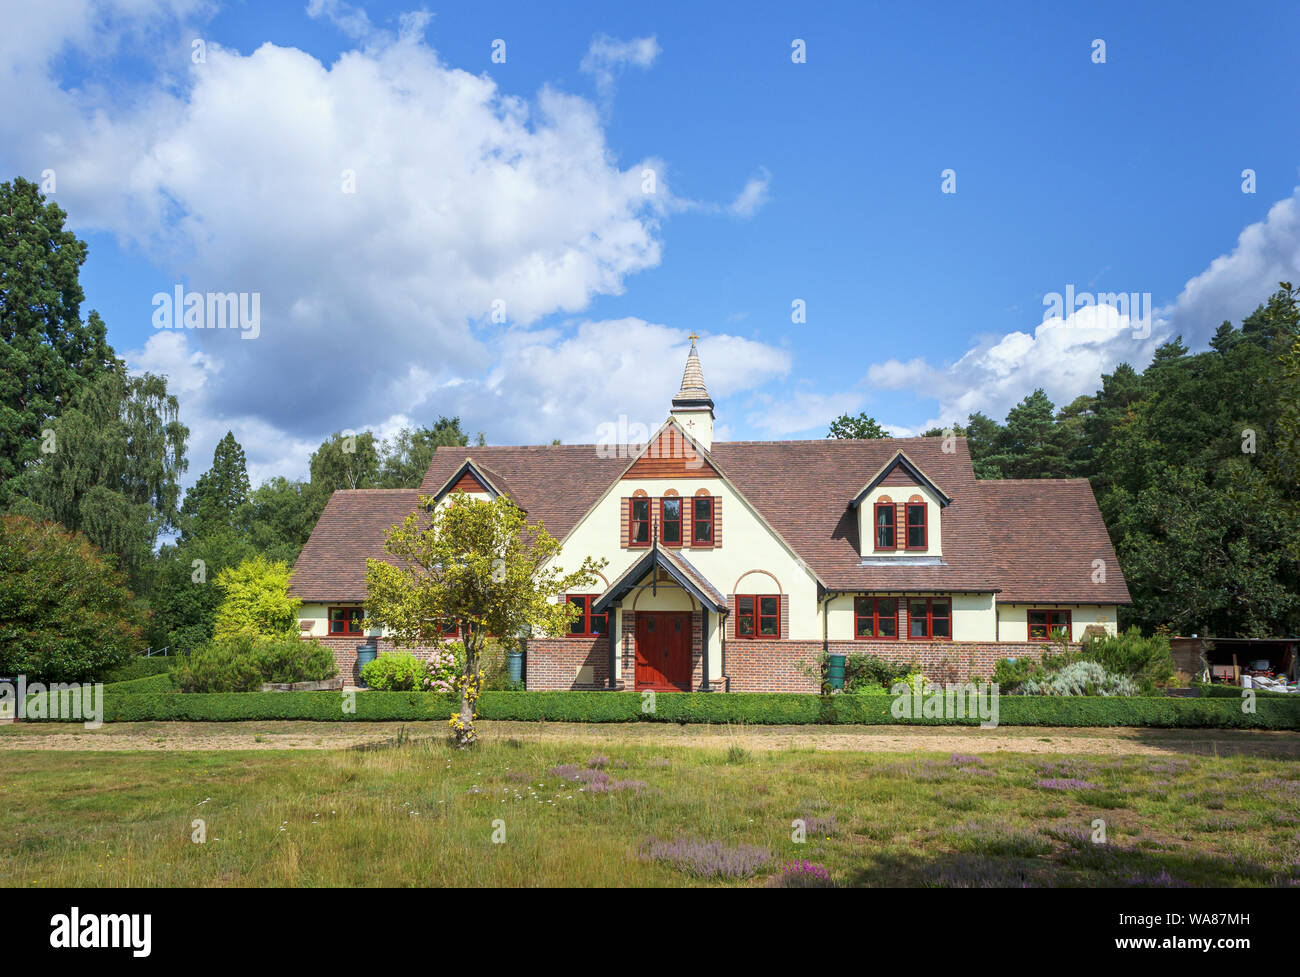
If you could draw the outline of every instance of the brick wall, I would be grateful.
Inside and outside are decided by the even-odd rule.
[[[964,681],[974,678],[991,679],[997,661],[1003,658],[1039,658],[1050,647],[1043,643],[912,641],[830,641],[827,649],[830,654],[871,654],[885,660],[902,664],[916,663],[927,678],[936,682]],[[818,692],[821,686],[815,667],[823,651],[822,641],[783,641],[756,639],[732,639],[727,642],[725,660],[728,690],[734,692]],[[812,666],[812,675],[805,674],[804,663]]]
[[[399,651],[411,653],[421,660],[427,660],[434,649],[433,647],[424,647],[412,649],[398,649],[389,638],[374,639],[357,636],[326,636],[311,639],[329,647],[333,652],[339,675],[345,683],[355,685],[361,683],[356,652],[357,645],[368,644],[376,646],[380,654]]]
[[[868,641],[830,641],[829,654],[871,654],[888,661],[918,665],[925,677],[939,683],[991,678],[997,661],[1006,657],[1039,658],[1050,646],[1040,643],[918,641]],[[779,692],[816,693],[821,689],[817,663],[824,649],[821,640],[728,639],[726,646],[724,679],[713,683],[714,688],[737,692]],[[532,639],[528,642],[527,687],[532,690],[575,689],[607,689],[608,647],[605,637],[589,638]],[[628,690],[635,689],[635,614],[625,613],[620,645],[623,678],[617,687]],[[692,614],[692,691],[702,686],[702,615],[698,610]],[[593,682],[580,684],[575,681],[579,667],[592,666]],[[710,648],[711,658],[720,654],[722,649]]]
[[[526,661],[526,688],[530,690],[588,690],[608,688],[609,645],[607,636],[590,637],[536,638],[527,640]],[[577,682],[579,669],[588,666],[592,669],[591,682]]]

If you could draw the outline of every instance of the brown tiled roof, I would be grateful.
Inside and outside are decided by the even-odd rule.
[[[965,439],[956,439],[953,453],[944,453],[942,438],[858,440],[838,439],[781,442],[715,442],[710,454],[728,478],[831,590],[915,590],[990,591],[998,588],[996,566],[988,550],[984,519]],[[858,538],[858,513],[848,506],[861,490],[900,449],[954,500],[942,513],[942,563],[937,566],[862,566]]]
[[[562,539],[628,465],[631,458],[605,446],[583,445],[441,447],[436,450],[419,492],[432,495],[450,478],[466,459],[470,458],[527,513],[530,522],[541,520],[553,536]]]
[[[997,557],[1002,590],[999,602],[1130,603],[1130,596],[1089,482],[1085,479],[1044,479],[1040,480],[986,480],[976,483],[985,504],[986,518],[991,535],[991,550]],[[1105,582],[1093,582],[1094,560],[1104,560]]]
[[[1128,592],[1087,481],[976,481],[965,439],[956,439],[954,452],[945,453],[941,438],[714,443],[708,456],[829,590],[999,592],[999,601],[1128,602]],[[563,538],[628,466],[631,456],[586,445],[438,447],[419,491],[375,490],[335,493],[299,560],[293,587],[305,599],[364,599],[364,558],[382,556],[383,530],[415,509],[418,494],[436,493],[469,457],[535,521],[541,520],[555,537]],[[848,504],[900,449],[953,499],[942,515],[943,558],[938,566],[863,566],[859,553],[857,513]],[[1107,560],[1107,584],[1091,584],[1091,560]]]
[[[360,601],[366,598],[365,578],[367,558],[383,559],[385,532],[416,510],[419,495],[415,490],[396,489],[337,490],[331,497],[297,560],[291,581],[291,593],[305,601]]]

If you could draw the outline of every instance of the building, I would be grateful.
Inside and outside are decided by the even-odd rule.
[[[645,445],[571,445],[438,448],[419,490],[341,490],[332,496],[295,567],[292,591],[304,601],[301,632],[332,644],[345,677],[354,667],[359,642],[390,648],[388,638],[365,631],[365,558],[383,556],[384,533],[429,497],[438,505],[454,492],[509,497],[562,542],[558,563],[576,567],[586,555],[607,558],[608,566],[590,592],[568,596],[582,608],[568,635],[527,637],[526,676],[529,689],[818,691],[817,662],[824,653],[864,653],[920,665],[926,676],[940,681],[991,675],[997,659],[1040,655],[1058,630],[1077,643],[1089,630],[1115,634],[1118,608],[1130,595],[1087,480],[976,480],[964,438],[713,442],[714,410],[693,341],[681,385],[666,421]]]

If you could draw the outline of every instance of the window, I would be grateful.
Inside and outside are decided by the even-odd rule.
[[[738,595],[736,599],[737,609],[735,634],[739,638],[771,637],[780,638],[780,595]]]
[[[695,545],[712,545],[714,536],[713,530],[714,518],[714,501],[712,497],[695,497],[693,501],[692,540]]]
[[[1047,641],[1062,632],[1068,641],[1072,635],[1071,624],[1071,611],[1054,609],[1050,610],[1028,610],[1028,637],[1030,641]]]
[[[898,635],[897,618],[898,598],[864,597],[857,597],[854,604],[855,620],[855,638],[860,639],[876,638],[896,641]]]
[[[926,549],[928,545],[927,534],[927,507],[925,503],[907,503],[906,508],[906,549]]]
[[[682,545],[682,499],[678,497],[665,497],[660,500],[660,540],[666,545]]]
[[[895,508],[893,504],[888,502],[877,502],[874,508],[875,538],[875,549],[895,549]]]
[[[580,613],[571,621],[569,632],[571,636],[596,636],[608,634],[608,613],[593,614],[591,610],[596,598],[590,595],[568,595],[568,602],[577,605]]]
[[[912,639],[951,639],[951,608],[949,598],[918,598],[909,600],[908,605],[909,628],[908,635]]]
[[[650,499],[643,497],[630,499],[629,546],[648,546],[650,542]]]
[[[442,619],[437,622],[437,631],[439,637],[444,638],[455,637],[458,632],[458,626],[454,619]]]
[[[329,608],[329,627],[328,631],[329,635],[359,636],[364,634],[363,620],[364,616],[364,608],[357,607],[353,608]]]

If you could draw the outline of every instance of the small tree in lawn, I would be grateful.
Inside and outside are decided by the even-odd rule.
[[[372,626],[388,628],[397,646],[410,648],[437,644],[444,624],[454,623],[463,637],[466,654],[463,674],[458,680],[460,706],[449,722],[458,746],[475,743],[475,705],[481,690],[481,658],[488,634],[509,638],[537,631],[547,634],[564,633],[576,611],[566,602],[553,599],[590,586],[607,561],[585,558],[581,566],[569,572],[549,564],[561,547],[540,523],[528,524],[523,511],[504,495],[490,501],[456,493],[446,505],[434,510],[432,498],[422,497],[420,509],[387,532],[386,550],[391,560],[368,560],[366,612]]]

